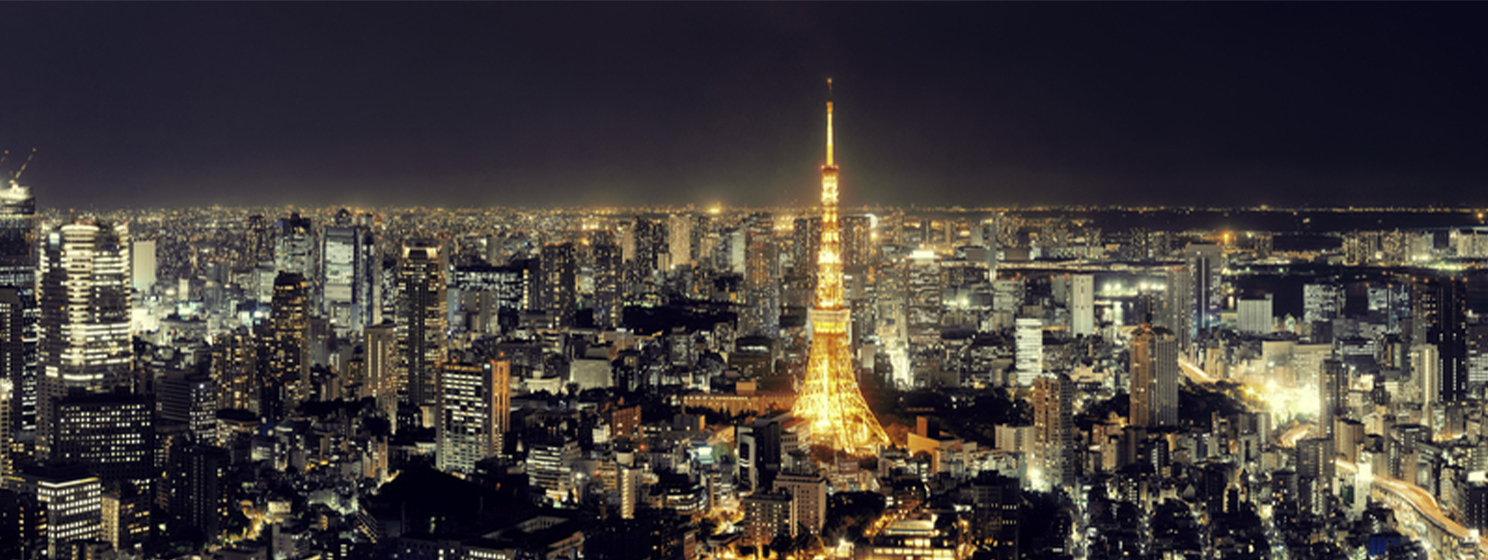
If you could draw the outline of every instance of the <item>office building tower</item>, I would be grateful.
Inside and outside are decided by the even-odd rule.
[[[20,289],[0,287],[0,432],[0,454],[6,455],[0,458],[0,481],[4,477],[11,444],[16,432],[21,431],[24,421],[21,408],[26,395],[20,389],[26,380],[26,330],[27,323],[25,315],[27,306],[21,300]]]
[[[1218,326],[1222,297],[1221,275],[1224,267],[1223,257],[1220,246],[1212,244],[1191,244],[1184,251],[1185,260],[1192,275],[1192,288],[1194,298],[1190,306],[1193,318],[1193,328],[1196,333],[1207,333]]]
[[[1037,457],[1042,469],[1044,482],[1055,488],[1071,488],[1075,481],[1073,407],[1074,384],[1067,375],[1050,373],[1039,376],[1034,382],[1034,429]]]
[[[156,395],[158,418],[162,424],[187,425],[187,435],[192,442],[209,445],[215,444],[217,440],[216,412],[218,408],[218,390],[207,373],[193,371],[169,371],[156,382]]]
[[[611,236],[601,236],[591,247],[594,264],[594,299],[592,304],[596,326],[603,328],[617,328],[622,324],[624,300],[623,256],[620,246],[614,242]]]
[[[1174,426],[1178,425],[1178,355],[1178,341],[1171,331],[1161,327],[1153,327],[1144,324],[1131,337],[1129,353],[1130,371],[1130,411],[1128,425],[1141,427]]]
[[[653,220],[637,216],[630,232],[630,237],[633,247],[633,253],[630,257],[627,282],[628,286],[627,291],[631,294],[642,294],[654,292],[656,288],[657,273],[662,267],[662,262],[670,258],[665,225]]]
[[[1017,382],[1020,386],[1026,387],[1032,385],[1034,380],[1043,373],[1043,342],[1042,319],[1037,318],[1023,317],[1015,320],[1015,366]]]
[[[1338,360],[1327,359],[1322,362],[1318,385],[1319,395],[1319,408],[1318,423],[1320,436],[1332,440],[1335,436],[1335,421],[1339,418],[1346,415],[1346,401],[1344,400],[1348,393],[1348,372],[1344,363]]]
[[[1306,438],[1296,442],[1296,457],[1298,488],[1298,512],[1323,519],[1329,515],[1329,501],[1332,491],[1332,483],[1336,469],[1334,440],[1328,438]]]
[[[535,443],[529,447],[525,464],[530,486],[541,493],[547,504],[563,504],[571,501],[573,489],[573,466],[580,456],[577,443],[573,441],[562,442],[551,441]]]
[[[242,268],[251,270],[261,263],[274,261],[274,250],[272,226],[262,215],[256,214],[248,218],[245,228]]]
[[[1165,269],[1166,283],[1166,292],[1158,313],[1154,317],[1154,325],[1167,328],[1175,337],[1181,351],[1187,351],[1191,348],[1196,328],[1196,322],[1194,305],[1196,294],[1193,270],[1187,266],[1176,266]],[[1145,322],[1146,318],[1138,319]]]
[[[311,381],[309,346],[310,341],[309,288],[305,278],[296,272],[280,272],[275,280],[269,329],[267,374],[260,399],[261,412],[266,417],[277,421],[286,417],[302,402],[308,399]]]
[[[12,445],[14,420],[11,412],[14,400],[13,382],[8,378],[0,378],[0,481],[5,480],[11,473],[13,468],[11,447]]]
[[[668,252],[669,258],[668,269],[693,267],[693,260],[695,252],[696,217],[685,213],[669,215],[667,226]]]
[[[1095,332],[1094,297],[1094,276],[1087,274],[1076,274],[1071,277],[1069,307],[1071,326],[1071,333],[1077,336],[1092,336]]]
[[[499,334],[517,327],[524,307],[525,289],[525,269],[517,266],[492,266],[484,264],[475,264],[456,267],[451,274],[449,285],[451,300],[456,306],[453,314],[458,325],[468,332],[484,334]]]
[[[863,454],[876,452],[876,447],[889,444],[888,437],[861,394],[847,328],[851,323],[851,312],[845,303],[841,254],[841,237],[838,219],[838,168],[834,161],[832,118],[832,101],[827,102],[826,161],[822,168],[822,228],[816,287],[816,304],[809,314],[812,334],[806,375],[792,413],[806,424],[811,440],[835,450]]]
[[[213,446],[194,444],[173,451],[170,482],[174,485],[170,498],[170,513],[181,525],[199,530],[208,542],[212,542],[222,536],[224,520],[228,519],[229,496],[225,478],[227,469],[230,465],[230,457],[226,449]]]
[[[778,333],[781,302],[780,283],[781,274],[779,258],[779,244],[775,242],[773,217],[768,213],[754,213],[746,219],[746,244],[745,289],[748,296],[747,308],[740,315],[740,329],[742,333],[774,336]]]
[[[372,296],[372,263],[376,254],[372,234],[363,227],[353,223],[347,211],[343,209],[338,212],[334,225],[326,227],[323,238],[322,261],[321,267],[324,311],[331,326],[339,336],[345,336],[350,333],[359,333],[371,318]]]
[[[791,251],[791,261],[797,274],[815,275],[817,271],[817,260],[820,250],[822,227],[822,220],[820,216],[809,216],[795,219],[793,223]],[[810,289],[814,294],[815,284],[814,278],[810,283]]]
[[[1016,478],[1001,475],[994,471],[983,471],[969,483],[963,492],[968,495],[973,506],[972,511],[971,541],[981,551],[986,552],[988,557],[997,560],[1018,560],[1019,556],[1018,545],[1020,509],[1023,501],[1020,481]]]
[[[211,373],[218,392],[217,400],[220,408],[250,411],[255,414],[259,413],[260,385],[257,358],[257,341],[248,329],[240,328],[236,330],[216,335],[212,351]]]
[[[37,218],[34,198],[27,187],[20,186],[13,181],[9,188],[0,189],[0,289],[12,289],[20,307],[20,325],[6,325],[7,343],[14,343],[18,340],[21,345],[21,363],[18,369],[7,363],[2,375],[8,376],[12,382],[12,425],[15,432],[32,432],[36,431],[38,387],[38,324],[40,312],[37,302]]]
[[[1273,298],[1272,294],[1266,294],[1262,297],[1256,298],[1242,298],[1237,303],[1237,325],[1239,332],[1256,335],[1264,335],[1272,332]]]
[[[55,438],[52,443],[50,462],[81,464],[106,482],[129,482],[140,488],[151,488],[157,472],[155,468],[155,403],[149,396],[120,393],[74,393],[60,398],[51,405],[58,415]]]
[[[73,543],[95,540],[101,538],[102,514],[102,485],[100,479],[75,466],[42,468],[22,471],[11,483],[18,493],[31,496],[46,510],[46,545],[48,558],[63,558]]]
[[[157,245],[155,240],[138,240],[133,243],[132,254],[132,287],[137,291],[143,294],[151,292],[157,280],[157,258],[156,253]]]
[[[744,511],[742,543],[757,547],[769,546],[777,536],[790,534],[789,523],[791,516],[791,496],[782,493],[766,492],[756,492],[743,499],[741,504]]]
[[[872,222],[868,216],[862,215],[847,215],[840,217],[842,238],[841,243],[844,261],[844,269],[848,271],[856,271],[872,266],[875,246],[871,226]]]
[[[1449,403],[1460,402],[1468,398],[1467,347],[1467,323],[1464,312],[1465,289],[1461,278],[1446,276],[1427,276],[1418,279],[1411,287],[1411,345],[1427,344],[1434,346],[1437,354],[1438,387],[1431,397],[1434,402]]]
[[[40,265],[40,374],[38,380],[38,401],[37,458],[51,458],[58,422],[54,404],[61,398],[77,392],[112,392],[117,388],[129,388],[132,383],[133,342],[130,331],[130,260],[128,235],[126,227],[100,223],[72,223],[60,227],[49,233],[44,243]]]
[[[791,501],[788,522],[791,536],[799,536],[803,532],[810,534],[820,534],[826,521],[827,498],[827,480],[819,474],[808,472],[784,472],[775,479],[773,491],[790,497]]]
[[[443,358],[447,301],[444,262],[439,244],[429,241],[414,241],[403,245],[398,274],[399,300],[396,326],[403,370],[404,386],[401,390],[405,401],[415,407],[433,411],[438,404],[438,364]]]
[[[444,471],[472,472],[477,462],[502,453],[510,410],[510,361],[490,361],[481,363],[447,363],[443,365],[440,412],[437,428],[438,450],[435,467]]]
[[[317,261],[315,257],[316,244],[314,238],[314,226],[312,220],[297,213],[292,213],[289,217],[280,219],[276,224],[274,259],[276,270],[280,272],[291,272],[299,274],[307,279],[314,278]]]
[[[406,381],[403,376],[406,372],[402,365],[397,329],[391,322],[364,328],[366,377],[370,393],[377,403],[378,410],[390,413],[395,410],[398,402],[400,389],[406,386]]]
[[[574,243],[544,244],[540,257],[543,310],[547,312],[552,325],[559,327],[572,326],[577,306],[578,256]]]

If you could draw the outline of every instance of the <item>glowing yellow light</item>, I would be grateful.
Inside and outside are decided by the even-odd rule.
[[[808,424],[812,441],[838,450],[856,453],[872,453],[877,446],[888,445],[889,438],[868,406],[858,386],[847,335],[847,327],[850,323],[850,311],[844,306],[842,264],[839,251],[841,235],[837,212],[838,200],[837,168],[833,159],[832,106],[829,101],[827,108],[827,160],[822,169],[822,229],[818,261],[816,305],[810,314],[812,336],[807,373],[792,412]]]

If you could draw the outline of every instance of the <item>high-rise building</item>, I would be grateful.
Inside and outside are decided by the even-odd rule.
[[[228,516],[228,497],[225,476],[231,461],[227,450],[219,447],[202,445],[189,445],[173,451],[171,458],[171,482],[175,485],[171,492],[170,513],[182,525],[200,530],[208,542],[216,541],[223,529],[222,523]]]
[[[1033,317],[1023,317],[1015,320],[1015,367],[1018,385],[1026,387],[1030,386],[1043,371],[1043,342],[1042,319]]]
[[[482,363],[443,363],[440,418],[437,425],[438,451],[435,464],[440,470],[467,472],[473,471],[477,462],[502,452],[510,412],[510,361],[491,361]]]
[[[341,336],[360,331],[371,318],[372,296],[372,265],[375,256],[373,236],[366,228],[353,223],[347,210],[338,211],[335,224],[325,228],[322,252],[322,282],[324,310],[332,328]]]
[[[742,508],[744,512],[742,542],[757,547],[769,546],[777,536],[791,534],[788,526],[791,515],[791,496],[783,493],[767,492],[755,492],[742,500]]]
[[[12,429],[17,432],[36,431],[38,358],[38,321],[41,313],[37,303],[37,221],[34,198],[27,187],[22,187],[12,181],[9,188],[0,189],[0,289],[12,289],[20,307],[20,324],[5,328],[8,343],[21,343],[21,362],[18,370],[13,364],[6,364],[0,375],[8,376],[12,382]]]
[[[13,435],[13,417],[11,410],[13,405],[14,393],[11,380],[7,378],[0,378],[0,481],[4,480],[12,473],[12,458],[11,447]]]
[[[749,303],[740,318],[740,329],[743,333],[775,336],[779,328],[780,309],[782,302],[780,286],[781,273],[779,258],[779,246],[774,239],[774,223],[772,214],[761,212],[750,215],[746,221],[746,244],[745,289]]]
[[[1345,412],[1348,374],[1345,364],[1338,360],[1328,359],[1323,361],[1318,384],[1320,409],[1319,407],[1318,424],[1321,431],[1321,437],[1331,439],[1335,438],[1335,420]]]
[[[866,215],[847,215],[840,217],[842,236],[841,242],[843,253],[845,270],[852,271],[863,269],[872,265],[875,246],[872,231],[872,220]]]
[[[1244,298],[1237,301],[1237,325],[1239,332],[1258,335],[1269,334],[1272,330],[1273,298],[1272,294],[1266,294],[1262,297],[1256,298]]]
[[[133,342],[130,331],[130,246],[126,227],[101,223],[73,223],[61,226],[48,234],[43,247],[40,269],[40,375],[38,379],[38,434],[36,451],[38,458],[50,458],[58,427],[55,403],[63,397],[79,392],[112,392],[117,388],[129,388],[132,383]]]
[[[157,243],[153,240],[137,240],[133,242],[132,255],[132,285],[135,290],[143,294],[149,293],[157,282],[158,266],[156,251]]]
[[[1038,456],[1042,469],[1044,480],[1055,488],[1071,488],[1075,481],[1073,406],[1074,383],[1063,373],[1049,373],[1036,378],[1034,384],[1034,430]]]
[[[443,260],[438,243],[426,241],[414,241],[403,246],[399,269],[399,303],[396,323],[405,384],[402,391],[407,402],[413,406],[431,411],[438,406],[438,364],[443,358],[447,301]]]
[[[1299,512],[1320,518],[1326,518],[1329,514],[1329,496],[1331,496],[1332,483],[1336,469],[1334,440],[1327,438],[1307,438],[1297,441],[1295,461],[1297,465]]]
[[[657,271],[662,267],[662,261],[669,259],[668,237],[664,225],[654,220],[638,216],[634,220],[630,236],[633,246],[633,254],[630,258],[630,264],[627,281],[628,286],[627,291],[631,294],[642,294],[654,291]]]
[[[774,492],[785,494],[791,497],[789,524],[791,536],[799,536],[803,530],[811,534],[820,534],[826,521],[827,497],[827,480],[819,474],[799,472],[787,472],[779,475],[774,482]]]
[[[1087,274],[1076,274],[1071,277],[1069,308],[1071,319],[1071,333],[1078,336],[1089,336],[1095,333],[1094,308],[1094,276]]]
[[[274,250],[272,228],[263,215],[255,214],[248,218],[245,229],[245,239],[243,251],[243,269],[253,269],[260,263],[270,262],[274,260]]]
[[[289,217],[281,219],[276,223],[274,259],[277,271],[298,273],[307,279],[314,278],[317,261],[315,257],[314,226],[312,220],[297,213],[292,213]]]
[[[845,306],[841,252],[841,235],[838,220],[838,169],[834,161],[832,118],[832,102],[827,103],[826,161],[822,169],[822,226],[815,308],[809,312],[812,334],[806,377],[791,412],[806,423],[810,438],[833,449],[853,453],[873,452],[876,447],[890,443],[888,437],[863,397],[858,382],[847,330],[851,322],[850,309]]]
[[[696,217],[685,212],[668,216],[667,230],[669,262],[668,268],[684,268],[693,266],[696,245],[694,241],[696,232]]]
[[[468,332],[487,334],[498,334],[517,327],[524,304],[525,269],[517,266],[494,266],[479,264],[455,267],[452,272],[448,288],[456,292],[449,297],[457,305],[454,315],[458,324]]]
[[[623,319],[624,291],[623,276],[623,256],[620,246],[613,241],[612,236],[601,236],[591,247],[594,264],[594,299],[593,304],[595,324],[603,328],[614,328],[620,326]]]
[[[80,464],[108,483],[127,481],[141,488],[150,488],[157,473],[154,463],[155,451],[155,401],[146,395],[119,393],[75,393],[59,398],[52,405],[58,416],[50,458],[52,462]]]
[[[384,323],[379,325],[369,326],[364,329],[366,365],[366,377],[372,397],[376,400],[379,410],[388,411],[394,410],[399,400],[399,389],[407,385],[403,376],[407,372],[402,366],[397,331],[392,323]]]
[[[797,274],[804,274],[815,277],[817,266],[817,258],[819,254],[822,228],[822,221],[820,216],[797,217],[793,222],[792,238],[791,259]],[[814,294],[815,284],[814,279],[809,282],[810,288]]]
[[[1193,300],[1189,306],[1192,311],[1193,323],[1192,327],[1196,333],[1207,333],[1218,326],[1222,297],[1221,275],[1224,267],[1223,257],[1220,246],[1212,244],[1192,244],[1185,249],[1184,254],[1192,278]]]
[[[280,272],[275,280],[269,329],[267,374],[260,399],[261,413],[266,417],[278,420],[287,416],[302,402],[307,399],[311,382],[309,346],[310,339],[309,288],[306,279],[297,272]]]
[[[574,243],[545,244],[541,251],[541,265],[543,310],[547,312],[554,326],[572,326],[577,306],[578,255]]]
[[[1142,427],[1173,426],[1178,425],[1178,386],[1179,382],[1178,341],[1171,331],[1164,328],[1144,325],[1134,333],[1130,342],[1129,356],[1130,368],[1130,406],[1129,425]]]
[[[26,364],[26,307],[20,296],[20,291],[14,288],[0,287],[0,432],[0,456],[0,481],[7,472],[11,441],[23,425],[21,406],[25,396],[19,388],[25,380]]]
[[[1166,292],[1158,313],[1154,318],[1153,324],[1169,329],[1175,336],[1181,351],[1186,351],[1192,346],[1196,325],[1194,306],[1196,295],[1193,272],[1188,266],[1169,267],[1165,272],[1166,280]],[[1144,317],[1139,321],[1147,321]]]
[[[1448,276],[1431,277],[1427,276],[1417,280],[1411,287],[1411,345],[1428,344],[1436,348],[1439,377],[1436,394],[1431,396],[1434,402],[1453,403],[1467,399],[1469,386],[1466,363],[1467,353],[1467,323],[1464,312],[1465,289],[1460,278]]]
[[[46,538],[49,558],[61,558],[70,543],[99,539],[101,523],[101,480],[77,467],[59,467],[22,471],[13,483],[20,493],[32,495],[45,508],[47,521]]]

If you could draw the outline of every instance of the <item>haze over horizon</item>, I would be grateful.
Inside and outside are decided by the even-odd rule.
[[[7,172],[34,146],[40,153],[23,178],[46,208],[309,204],[545,207],[642,204],[766,206],[815,203],[827,77],[834,79],[844,205],[998,206],[1063,205],[1488,205],[1488,112],[1481,102],[1488,90],[1477,63],[1488,51],[1474,26],[1488,11],[1476,4],[7,4],[0,11],[12,27],[0,40],[10,58],[0,98],[0,147],[12,151]]]

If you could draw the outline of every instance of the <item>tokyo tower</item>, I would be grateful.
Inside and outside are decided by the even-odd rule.
[[[827,101],[827,135],[825,164],[822,168],[822,218],[815,307],[810,312],[812,335],[808,368],[804,382],[793,408],[794,415],[807,423],[811,441],[841,451],[858,454],[875,453],[875,447],[889,444],[889,439],[863,397],[858,384],[850,350],[847,329],[850,322],[850,311],[844,304],[842,264],[838,215],[838,169],[833,158],[832,102]]]

